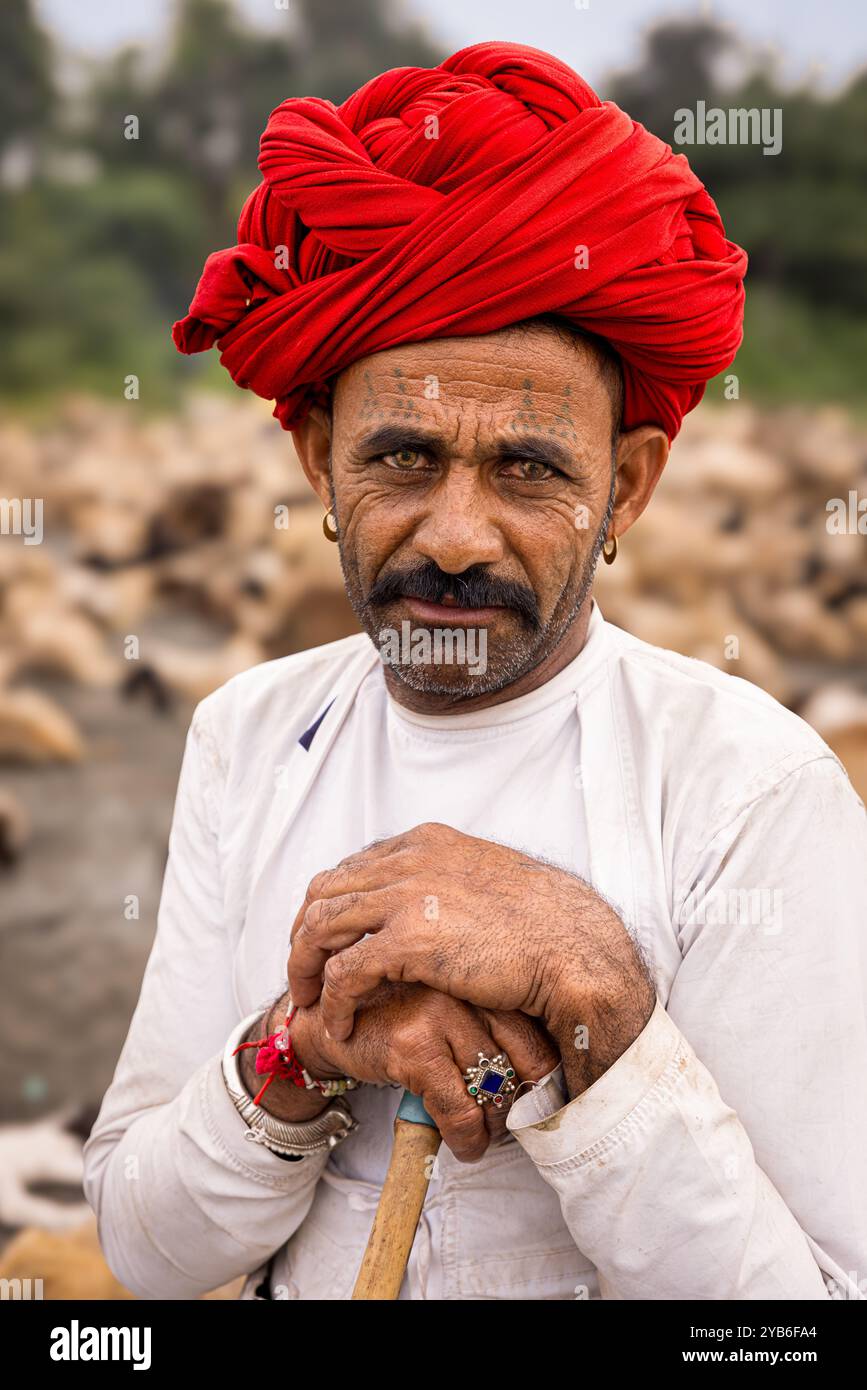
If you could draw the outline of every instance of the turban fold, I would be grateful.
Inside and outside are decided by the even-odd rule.
[[[187,316],[173,326],[174,343],[185,354],[220,345],[221,361],[238,384],[276,402],[275,414],[285,429],[300,424],[313,402],[325,402],[331,377],[367,354],[429,338],[484,334],[537,315],[553,313],[607,340],[621,357],[625,383],[624,429],[655,422],[673,439],[685,413],[699,403],[708,379],[729,366],[741,342],[746,254],[726,238],[717,207],[685,158],[595,92],[566,65],[546,53],[509,43],[483,43],[464,49],[433,69],[397,68],[370,80],[340,106],[316,97],[287,99],[272,112],[260,143],[261,182],[247,200],[238,223],[238,245],[209,255]]]

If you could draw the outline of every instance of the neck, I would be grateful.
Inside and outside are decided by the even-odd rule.
[[[417,691],[403,683],[390,666],[383,667],[387,689],[398,704],[415,713],[428,714],[442,714],[480,710],[493,707],[532,692],[554,677],[577,656],[585,644],[592,606],[592,596],[588,596],[559,644],[535,666],[501,689],[477,696],[466,696],[462,694],[439,694]]]

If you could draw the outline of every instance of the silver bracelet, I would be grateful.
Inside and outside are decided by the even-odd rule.
[[[335,1098],[322,1113],[307,1121],[291,1123],[277,1119],[255,1104],[244,1086],[239,1063],[240,1059],[235,1050],[261,1015],[257,1013],[248,1017],[234,1030],[225,1047],[222,1059],[222,1073],[229,1096],[247,1126],[246,1139],[261,1144],[278,1154],[298,1157],[332,1149],[358,1127],[343,1096]]]

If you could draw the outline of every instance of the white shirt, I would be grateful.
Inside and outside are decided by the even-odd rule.
[[[445,822],[466,833],[499,841],[584,875],[587,853],[582,804],[573,793],[580,771],[575,687],[579,668],[572,663],[537,690],[491,709],[438,716],[418,714],[401,707],[388,693],[381,665],[376,664],[366,674],[330,751],[326,775],[314,781],[304,807],[304,819],[316,827],[321,865],[333,863],[364,845],[428,821]],[[387,1165],[396,1098],[354,1095],[351,1106],[364,1125],[364,1134],[334,1157],[334,1168],[344,1176],[370,1185],[369,1200],[374,1207]],[[408,1296],[441,1296],[444,1203],[441,1196],[444,1153],[438,1164],[403,1292]],[[282,1256],[275,1262],[274,1285],[298,1285]],[[283,862],[294,861],[294,841],[287,841]],[[546,1198],[555,1215],[559,1215],[556,1199]],[[297,1247],[291,1253],[297,1265]]]
[[[205,699],[194,715],[181,774],[156,940],[128,1038],[85,1153],[85,1185],[109,1263],[122,1282],[142,1297],[189,1298],[257,1267],[273,1253],[276,1298],[349,1298],[388,1161],[398,1091],[367,1086],[351,1094],[360,1129],[330,1155],[289,1163],[244,1139],[245,1127],[225,1091],[219,1064],[224,1045],[284,989],[290,925],[310,877],[373,838],[431,818],[518,846],[580,871],[618,910],[655,976],[658,1007],[635,1043],[587,1092],[569,1102],[560,1068],[511,1107],[508,1136],[478,1164],[462,1165],[443,1149],[419,1227],[402,1298],[862,1298],[867,1287],[867,883],[867,820],[841,766],[813,731],[754,686],[634,639],[607,623],[594,606],[587,642],[574,662],[539,691],[471,715],[418,716],[401,709],[387,696],[376,651],[364,635],[254,668]]]
[[[508,844],[583,874],[587,864],[583,806],[572,794],[580,773],[575,686],[579,667],[572,663],[539,689],[501,705],[468,713],[425,715],[404,709],[388,694],[381,665],[369,670],[328,757],[328,775],[313,785],[304,815],[319,820],[340,817],[348,853],[375,839],[393,835],[425,822],[445,822],[464,832]],[[335,787],[351,789],[351,797],[335,796]],[[575,809],[566,816],[561,812],[571,802]]]

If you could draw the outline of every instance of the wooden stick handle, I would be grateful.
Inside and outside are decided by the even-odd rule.
[[[356,1300],[397,1300],[433,1169],[433,1162],[441,1143],[441,1136],[431,1122],[414,1122],[403,1119],[399,1113],[394,1125],[394,1146],[373,1225],[352,1297]]]

